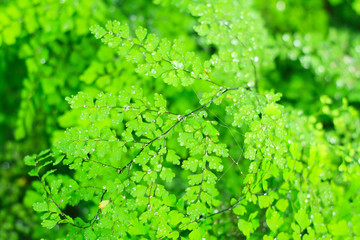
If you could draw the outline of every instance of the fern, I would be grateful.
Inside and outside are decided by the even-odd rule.
[[[262,78],[259,69],[267,66],[273,57],[268,54],[271,38],[260,47],[261,38],[266,32],[258,15],[252,11],[252,6],[245,3],[232,6],[233,1],[210,1],[205,3],[192,4],[176,3],[188,8],[192,15],[199,16],[200,25],[195,26],[195,31],[205,39],[206,44],[215,44],[219,50],[206,60],[192,51],[187,51],[180,40],[172,41],[158,37],[143,27],[138,27],[132,32],[128,24],[117,21],[110,21],[103,27],[96,25],[90,28],[92,34],[115,52],[126,65],[133,66],[141,83],[119,92],[108,91],[95,94],[91,91],[84,91],[66,98],[74,114],[81,119],[80,124],[66,130],[51,152],[47,151],[25,158],[26,164],[35,167],[29,174],[38,178],[35,188],[42,194],[43,200],[34,204],[34,210],[42,213],[43,226],[50,229],[59,224],[67,224],[72,227],[67,237],[91,239],[103,238],[186,239],[209,239],[216,237],[267,239],[314,239],[318,237],[355,236],[355,227],[349,227],[345,215],[331,220],[332,209],[340,210],[342,204],[336,196],[340,192],[353,193],[345,186],[350,182],[331,169],[337,169],[337,155],[324,137],[320,124],[314,120],[279,104],[281,94],[259,90],[259,84]],[[173,100],[166,91],[151,93],[144,86],[149,79],[161,81],[179,90],[200,87],[199,99],[190,100],[196,107],[189,106],[184,112],[174,111]],[[83,217],[72,217],[66,210],[68,206],[81,206],[88,211]],[[55,174],[56,168],[51,165],[65,166],[71,170],[72,175]],[[356,197],[350,196],[345,201],[347,207],[356,207]],[[350,171],[348,178],[358,179]],[[352,171],[360,170],[358,165],[353,167]],[[219,131],[223,125],[228,131]],[[359,189],[355,182],[352,189]]]

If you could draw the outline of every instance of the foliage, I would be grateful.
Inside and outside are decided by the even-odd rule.
[[[359,92],[360,41],[355,22],[359,23],[358,0],[347,4],[343,1],[253,1],[210,0],[206,1],[96,1],[16,1],[0,3],[1,76],[8,81],[0,85],[1,92],[22,90],[1,104],[0,124],[6,129],[1,138],[2,185],[6,186],[0,193],[2,199],[10,196],[0,208],[0,221],[8,223],[0,230],[0,238],[120,239],[355,239],[360,237],[359,174],[360,169]],[[16,114],[6,108],[6,104],[16,110]],[[332,19],[333,10],[340,12]],[[347,28],[339,27],[342,21]]]

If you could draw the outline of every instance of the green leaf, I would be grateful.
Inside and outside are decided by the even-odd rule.
[[[91,228],[86,228],[83,233],[84,235],[85,240],[94,240],[96,239],[96,235]]]
[[[193,186],[194,185],[200,184],[202,182],[203,178],[203,174],[193,174],[195,175],[190,175],[188,176],[189,182],[189,184]]]
[[[46,177],[53,173],[57,171],[57,169],[53,169],[48,171],[41,177],[42,181],[45,181]]]
[[[187,208],[187,213],[189,216],[191,220],[193,220],[197,219],[201,216],[205,216],[207,211],[207,210],[206,206],[202,203],[200,202],[196,202],[198,203],[192,204]]]
[[[334,222],[336,221],[331,222],[328,226],[329,232],[335,236],[343,236],[348,234],[349,232],[349,228],[347,223],[346,220],[341,220],[338,222]]]
[[[169,232],[170,233],[172,229],[170,227],[166,222],[162,221],[158,224],[157,233],[157,237],[162,238],[160,237],[167,236]]]
[[[256,211],[250,214],[248,219],[249,221],[253,219],[256,219],[254,218],[258,215],[258,211]]]
[[[210,162],[209,163],[209,168],[212,169],[217,170],[215,171],[221,172],[223,169],[223,165],[220,163],[222,162],[220,158],[213,156],[206,155],[203,157],[204,161]]]
[[[131,224],[128,229],[128,233],[132,235],[144,235],[146,231],[144,225],[140,223],[137,219],[132,219],[131,222]]]
[[[273,240],[275,239],[271,236],[265,235],[263,238],[263,240]]]
[[[101,38],[107,33],[106,30],[98,25],[96,25],[91,27],[90,26],[90,30],[92,34],[94,34],[96,39],[100,39]]]
[[[201,24],[197,26],[194,27],[194,29],[200,36],[204,36],[208,34],[209,32],[209,28],[207,24],[206,23],[202,23],[204,24]]]
[[[201,233],[199,228],[196,229],[190,232],[189,237],[190,240],[196,240],[201,239]]]
[[[145,47],[147,51],[152,52],[156,49],[159,43],[159,39],[155,36],[157,35],[152,34],[148,34],[147,38],[145,42]]]
[[[112,29],[113,33],[114,33],[120,36],[121,38],[126,39],[129,37],[129,28],[127,24],[122,24],[118,21],[114,20],[116,21],[113,21],[112,25]]]
[[[28,172],[29,176],[37,176],[38,174],[37,169],[32,169],[32,170]]]
[[[170,224],[173,226],[177,226],[182,220],[184,216],[183,214],[175,210],[172,210],[169,214]]]
[[[179,237],[179,232],[177,231],[172,231],[171,233],[166,236],[169,238],[174,239],[178,239]]]
[[[147,188],[146,186],[142,185],[137,185],[131,189],[131,195],[135,197],[143,197],[145,195]]]
[[[281,115],[281,112],[275,104],[270,104],[266,106],[264,110],[266,115],[273,116],[277,116]]]
[[[180,165],[180,157],[177,155],[176,155],[175,151],[171,150],[168,150],[167,156],[166,157],[166,161],[167,161],[176,165]]]
[[[145,38],[147,34],[147,29],[144,28],[140,26],[135,30],[135,33],[139,41],[142,42]]]
[[[276,204],[277,205],[275,205],[277,209],[278,209],[282,212],[284,212],[287,208],[289,204],[287,199],[279,199]]]
[[[171,194],[163,198],[163,200],[164,204],[171,207],[175,207],[176,205],[176,196],[173,194]]]
[[[308,216],[305,209],[300,209],[295,215],[295,219],[303,230],[310,225],[310,219],[309,221]]]
[[[252,147],[248,147],[245,152],[244,155],[244,157],[250,160],[254,160],[256,156],[256,149]]]
[[[317,212],[313,214],[313,222],[315,229],[316,232],[319,233],[323,233],[327,231],[326,227],[324,223],[324,219],[322,215],[318,212]]]
[[[182,165],[181,165],[183,169],[190,170],[192,172],[196,172],[197,169],[199,164],[199,160],[195,158],[189,157],[188,159],[183,161]]]
[[[50,229],[54,228],[56,226],[58,222],[57,220],[42,220],[44,221],[40,224],[44,227]]]
[[[48,211],[48,204],[45,202],[37,202],[33,204],[33,209],[38,212],[43,212]]]
[[[272,203],[273,202],[273,198],[270,196],[268,196],[262,195],[258,197],[259,205],[260,208],[265,208],[269,207]]]
[[[35,156],[36,155],[31,155],[33,156],[26,156],[24,159],[25,164],[29,166],[34,166],[36,165]]]
[[[137,183],[139,183],[142,179],[144,177],[145,173],[141,171],[137,171],[133,172],[133,173],[131,177],[131,180]]]
[[[140,165],[141,166],[146,165],[150,159],[150,157],[146,154],[143,153],[139,155],[135,158],[134,163],[135,161],[135,163]]]
[[[301,230],[300,226],[298,225],[294,222],[292,222],[291,227],[294,231],[296,233],[300,234]]]
[[[167,168],[163,167],[162,172],[161,170],[160,177],[161,179],[166,181],[167,182],[171,182],[172,180],[175,176],[175,175],[171,169],[169,168]]]
[[[233,209],[234,214],[241,216],[245,214],[247,212],[246,208],[242,205],[239,205]]]
[[[47,149],[42,151],[38,154],[37,158],[38,156],[38,158],[48,155],[50,153],[50,149]]]
[[[175,71],[170,71],[169,73],[165,75],[164,80],[164,82],[170,85],[172,85],[176,87],[178,86],[179,82],[179,77],[177,76]]]
[[[184,200],[183,199],[179,199],[177,203],[176,202],[176,206],[179,211],[183,211],[184,209]]]
[[[276,239],[281,240],[290,240],[291,238],[289,234],[282,232],[278,234]]]
[[[280,228],[284,221],[283,219],[277,211],[270,209],[272,208],[267,208],[269,209],[266,212],[266,222],[268,226],[272,232],[276,232],[278,228]]]
[[[65,155],[61,155],[57,157],[56,158],[53,164],[54,166],[59,164],[65,157]]]
[[[241,232],[248,238],[250,237],[250,235],[253,231],[253,226],[251,222],[248,222],[242,219],[239,219],[238,222],[238,227]]]
[[[160,112],[165,112],[166,108],[166,101],[162,95],[155,93],[154,97],[155,105],[158,109],[159,107]]]

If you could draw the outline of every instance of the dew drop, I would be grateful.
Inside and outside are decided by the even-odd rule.
[[[293,43],[295,47],[300,47],[301,46],[301,42],[298,40],[294,40],[294,42]]]
[[[282,37],[283,41],[287,42],[288,41],[290,40],[290,36],[288,34],[284,34]]]
[[[276,5],[277,10],[280,11],[284,11],[286,7],[286,5],[284,1],[278,1]]]
[[[183,63],[178,61],[172,61],[171,63],[175,70],[176,69],[183,69],[184,67]]]

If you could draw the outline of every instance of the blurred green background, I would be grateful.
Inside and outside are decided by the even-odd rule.
[[[24,156],[49,148],[63,129],[76,124],[77,118],[69,112],[65,97],[84,90],[92,92],[107,91],[116,92],[129,86],[139,84],[133,65],[115,61],[117,57],[112,51],[90,36],[89,27],[95,24],[105,24],[108,19],[115,19],[128,22],[131,27],[142,25],[158,35],[170,39],[182,39],[186,44],[186,48],[196,51],[205,59],[218,50],[201,42],[193,28],[196,24],[196,18],[190,15],[182,6],[192,1],[183,1],[173,4],[169,1],[125,0],[56,0],[0,0],[0,103],[0,239],[37,239],[54,235],[60,238],[66,234],[66,229],[57,227],[50,232],[41,227],[39,218],[32,209],[32,204],[38,196],[31,190],[32,180],[27,174],[29,169],[23,163]],[[281,104],[298,109],[307,115],[316,117],[318,122],[322,124],[329,141],[356,149],[359,145],[360,69],[360,0],[253,0],[253,9],[260,14],[269,35],[264,41],[272,41],[273,59],[271,63],[259,69],[261,76],[258,89],[272,89],[283,94]],[[186,102],[186,96],[172,91],[165,93],[172,98],[181,97]],[[155,85],[148,81],[149,86],[161,91],[164,85]]]

